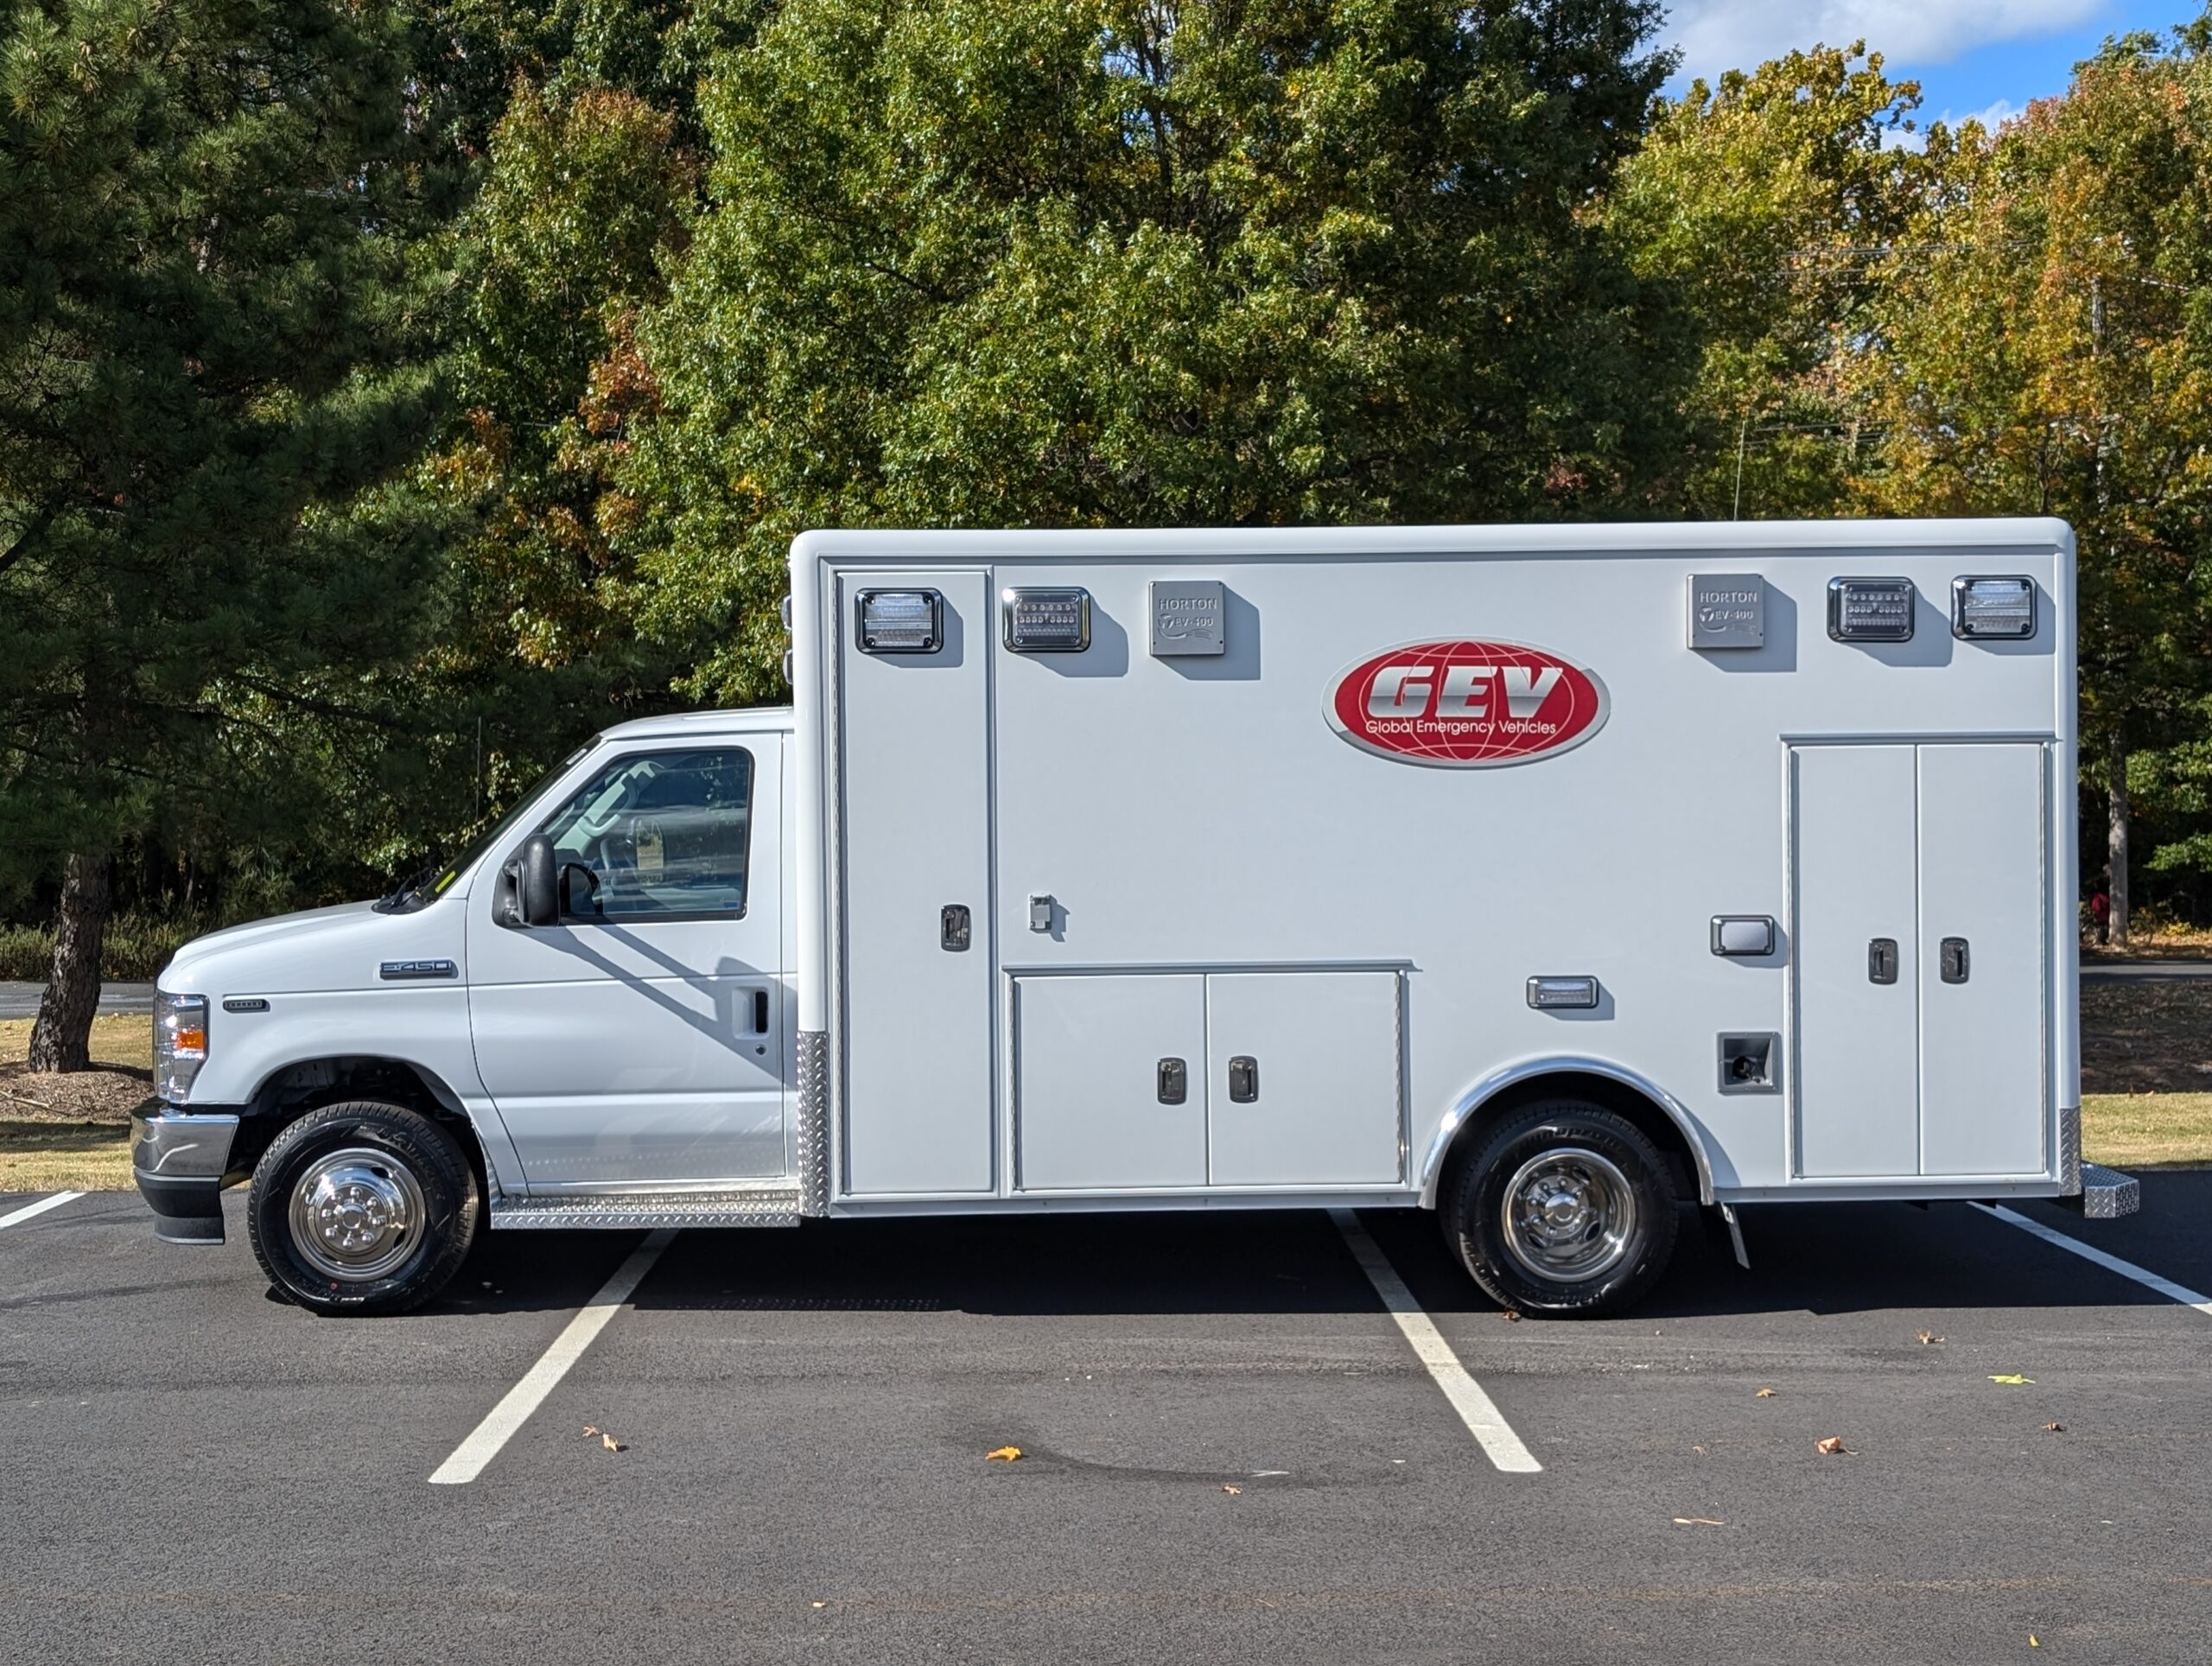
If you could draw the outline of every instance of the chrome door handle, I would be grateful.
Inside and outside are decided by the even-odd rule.
[[[1228,1070],[1229,1097],[1232,1103],[1255,1103],[1259,1096],[1256,1059],[1250,1056],[1236,1056],[1230,1059]]]

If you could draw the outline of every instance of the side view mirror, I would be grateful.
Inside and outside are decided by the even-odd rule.
[[[588,866],[571,862],[562,866],[559,875],[562,913],[565,919],[594,919],[600,913],[595,896],[600,885],[596,874]]]
[[[522,924],[532,927],[551,926],[558,923],[560,909],[557,862],[550,838],[540,833],[526,842],[518,859],[517,890]]]

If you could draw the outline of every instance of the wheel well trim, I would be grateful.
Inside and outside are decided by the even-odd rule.
[[[1646,1098],[1675,1125],[1691,1154],[1700,1205],[1714,1203],[1714,1185],[1706,1146],[1688,1110],[1678,1099],[1638,1072],[1612,1062],[1584,1057],[1551,1055],[1514,1061],[1490,1073],[1461,1095],[1446,1112],[1429,1142],[1421,1173],[1420,1204],[1423,1208],[1435,1209],[1445,1162],[1458,1135],[1484,1105],[1513,1087],[1548,1075],[1595,1075],[1629,1088]]]
[[[441,1074],[416,1060],[393,1054],[358,1051],[313,1054],[289,1059],[265,1071],[245,1102],[256,1110],[266,1107],[279,1081],[295,1071],[318,1066],[379,1065],[393,1067],[416,1078],[443,1111],[461,1118],[468,1116],[465,1103]]]

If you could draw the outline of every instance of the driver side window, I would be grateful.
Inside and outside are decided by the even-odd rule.
[[[556,862],[589,868],[598,888],[588,899],[564,885],[566,918],[606,921],[743,917],[745,906],[753,760],[743,748],[720,747],[632,754],[612,760],[568,799],[541,827],[554,844]]]

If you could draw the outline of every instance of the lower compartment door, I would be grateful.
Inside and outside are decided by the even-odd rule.
[[[1101,975],[1020,977],[1014,979],[1017,1170],[1019,1186],[1030,1191],[1199,1187],[1206,1180],[1205,978],[1199,975]]]
[[[1206,981],[1210,1124],[1209,1180],[1215,1186],[1321,1186],[1394,1183],[1402,1175],[1400,1063],[1400,978],[1393,972],[1284,972],[1212,975]]]

